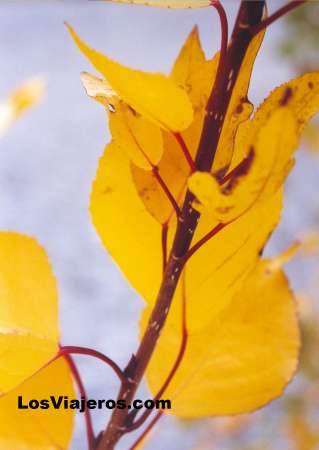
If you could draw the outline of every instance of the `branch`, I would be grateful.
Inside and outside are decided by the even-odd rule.
[[[196,167],[192,157],[186,144],[181,134],[179,133],[173,133],[173,135],[182,149],[183,153],[192,173],[196,170]]]
[[[185,261],[185,257],[190,247],[200,214],[192,206],[195,197],[188,191],[185,196],[184,202],[179,218],[171,250],[154,308],[136,354],[130,361],[125,370],[127,381],[122,385],[118,395],[118,399],[125,399],[129,403],[133,400],[137,389],[143,377],[163,328]],[[250,28],[261,21],[264,7],[264,1],[242,1],[231,41],[225,56],[224,67],[219,70],[219,74],[216,78],[207,106],[203,129],[195,161],[197,169],[203,171],[210,171],[218,144],[221,131],[230,101],[231,95],[247,50],[252,38]],[[112,450],[121,437],[127,432],[128,422],[128,414],[126,410],[115,409],[98,445],[97,450]]]
[[[308,1],[306,0],[294,0],[289,3],[285,5],[277,11],[265,19],[255,26],[251,28],[251,31],[254,36],[267,27],[276,21],[281,17],[301,5],[306,3]]]
[[[156,395],[153,400],[155,401],[161,399],[169,385],[174,377],[183,359],[186,350],[188,338],[187,326],[186,321],[186,303],[185,280],[185,275],[182,280],[182,322],[181,331],[182,337],[179,351],[175,360],[174,364],[171,369],[166,379]],[[152,412],[152,410],[145,410],[143,414],[130,426],[128,427],[127,431],[130,432],[138,428],[145,422]]]

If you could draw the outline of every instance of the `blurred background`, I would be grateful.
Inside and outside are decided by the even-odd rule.
[[[194,24],[199,24],[201,37],[207,55],[212,55],[219,46],[219,24],[214,10],[175,11],[112,4],[96,1],[43,1],[29,0],[12,1],[0,0],[0,55],[1,59],[0,92],[1,99],[26,79],[40,74],[47,80],[47,91],[44,99],[17,122],[0,141],[0,228],[35,235],[48,251],[59,285],[62,344],[93,347],[106,353],[123,366],[137,346],[137,322],[143,302],[130,287],[101,245],[89,218],[88,200],[98,161],[109,138],[106,116],[101,106],[87,98],[81,85],[79,75],[82,69],[94,73],[89,64],[74,46],[63,24],[66,19],[89,44],[127,65],[146,70],[168,72],[184,40]],[[312,450],[319,449],[319,316],[318,311],[319,257],[312,247],[305,258],[298,258],[286,267],[298,299],[303,331],[303,346],[300,370],[283,397],[262,410],[240,418],[182,421],[169,416],[161,421],[147,447],[156,450],[233,450]],[[319,2],[310,2],[306,6],[275,24],[267,34],[255,66],[250,91],[250,100],[257,104],[277,85],[305,71],[319,69]],[[315,242],[319,226],[319,121],[314,120],[306,132],[302,146],[297,155],[297,164],[286,185],[285,207],[281,224],[266,249],[266,255],[277,254],[297,238],[308,236]],[[94,398],[114,398],[117,391],[117,380],[107,368],[80,356],[78,361],[89,395]],[[85,450],[83,417],[78,414],[72,450]],[[223,1],[232,25],[238,1]],[[104,427],[108,413],[95,417],[96,432]],[[275,0],[268,2],[270,11],[277,9],[283,2]],[[122,439],[119,449],[127,449],[129,440]],[[141,396],[149,396],[144,386]]]

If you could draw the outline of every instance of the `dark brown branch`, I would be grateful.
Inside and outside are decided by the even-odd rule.
[[[163,327],[185,262],[185,257],[190,247],[200,214],[192,208],[194,197],[188,190],[186,195],[178,222],[174,240],[156,302],[135,357],[131,359],[125,371],[127,379],[122,385],[117,399],[124,399],[129,403],[133,400],[156,345]],[[218,144],[221,131],[227,111],[234,86],[247,50],[253,36],[250,30],[262,20],[264,5],[264,1],[242,1],[232,36],[231,43],[228,48],[223,65],[218,71],[214,85],[206,109],[206,115],[199,146],[195,161],[196,168],[203,171],[210,171]],[[128,418],[127,410],[115,409],[113,414],[100,440],[97,450],[112,450],[131,424]]]
[[[162,223],[162,231],[161,235],[162,239],[162,260],[163,274],[164,274],[167,263],[167,240],[168,228],[168,224],[166,221],[163,225]]]
[[[186,302],[185,281],[185,277],[183,277],[182,296],[182,310],[181,333],[182,337],[180,347],[177,356],[173,365],[166,379],[154,398],[154,401],[161,399],[171,382],[175,375],[184,357],[187,346],[188,336],[186,318]],[[149,409],[144,412],[128,429],[127,431],[130,432],[138,428],[145,422],[152,412],[153,411]]]

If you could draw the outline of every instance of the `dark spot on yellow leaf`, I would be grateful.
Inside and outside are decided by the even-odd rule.
[[[308,82],[308,85],[309,89],[313,89],[314,87],[314,86],[313,82],[309,81],[311,82]]]
[[[248,172],[251,166],[255,154],[255,150],[253,146],[251,146],[248,154],[246,158],[244,158],[238,166],[234,169],[233,174],[229,181],[223,188],[223,192],[225,195],[229,195],[232,191],[236,185],[240,177],[245,176]]]
[[[218,182],[221,182],[225,175],[227,171],[227,167],[223,167],[217,171],[213,173],[213,175]]]
[[[286,106],[290,100],[292,96],[293,92],[291,87],[287,87],[287,88],[284,92],[282,97],[279,102],[280,106]]]
[[[244,109],[242,103],[240,103],[239,105],[238,103],[237,109],[236,107],[235,113],[238,114],[242,113],[243,109]]]

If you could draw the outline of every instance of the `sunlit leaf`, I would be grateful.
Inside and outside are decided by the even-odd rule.
[[[36,400],[48,399],[52,396],[65,396],[72,400],[76,397],[70,372],[67,364],[64,360],[59,359],[33,376],[11,392],[0,399],[0,450],[68,450],[72,434],[74,410],[61,408],[56,410],[52,407],[48,409],[30,409],[26,410],[18,409],[18,397],[22,396],[23,400],[23,404],[28,404],[29,400],[38,399]]]
[[[12,389],[35,372],[57,353],[59,340],[57,290],[55,279],[45,251],[34,239],[17,233],[1,232],[0,237],[0,394]]]
[[[159,73],[149,73],[131,69],[124,66],[112,60],[106,56],[92,49],[88,46],[80,39],[72,28],[67,26],[75,42],[81,51],[90,61],[93,65],[106,79],[122,100],[139,113],[162,127],[174,131],[179,131],[188,127],[191,122],[193,117],[193,113],[190,101],[186,93],[180,88],[169,78]]]
[[[88,96],[93,99],[101,103],[105,106],[109,105],[113,105],[114,103],[119,101],[118,97],[116,93],[112,88],[107,81],[94,76],[86,72],[82,72],[80,76],[83,85]]]
[[[297,121],[298,136],[302,132],[305,126],[308,122],[319,110],[319,72],[313,72],[294,79],[274,89],[261,105],[260,105],[251,121],[245,123],[245,126],[239,128],[235,144],[235,150],[230,170],[236,166],[243,159],[249,154],[249,143],[256,139],[256,135],[272,114],[279,108],[284,106],[290,109],[293,113]]]
[[[115,112],[110,114],[110,128],[115,145],[121,149],[136,166],[149,170],[159,162],[163,153],[163,143],[161,129],[129,108],[124,104],[120,102],[115,106]]]
[[[247,160],[247,165],[227,182],[221,185],[215,178],[208,173],[200,172],[195,173],[189,180],[189,187],[196,196],[200,204],[195,206],[198,210],[206,209],[210,210],[217,220],[227,223],[238,217],[253,206],[255,202],[259,202],[273,195],[283,183],[293,164],[293,153],[296,149],[298,144],[297,123],[290,109],[286,108],[280,108],[269,118],[256,136],[256,140],[251,143],[250,154]]]
[[[280,395],[296,370],[299,347],[299,334],[295,304],[285,276],[281,269],[273,269],[272,262],[265,260],[257,264],[246,279],[241,289],[233,298],[232,302],[217,316],[213,317],[209,325],[199,334],[190,334],[188,338],[186,352],[179,368],[163,397],[172,399],[172,409],[169,413],[187,417],[235,414],[253,410],[265,404]],[[181,341],[181,331],[175,328],[169,315],[147,373],[148,382],[153,394],[161,387],[172,367]],[[149,308],[144,311],[141,328],[145,328],[150,313]],[[218,297],[212,289],[210,302],[218,301]],[[192,314],[187,309],[187,322],[192,321]]]

